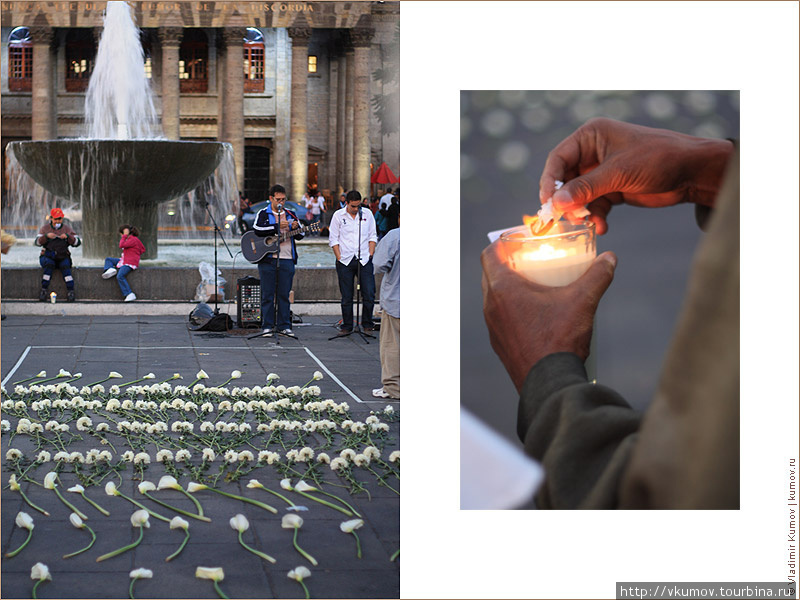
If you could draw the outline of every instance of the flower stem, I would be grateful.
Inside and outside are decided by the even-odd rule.
[[[24,549],[30,540],[33,532],[33,528],[28,529],[28,535],[24,543],[20,547],[13,551],[7,553],[6,556],[8,558],[16,556],[20,552]]]
[[[77,555],[83,552],[88,550],[92,547],[96,540],[96,535],[91,528],[84,524],[84,527],[92,534],[92,539],[90,543],[85,547],[77,551],[64,555],[62,558],[66,559]]]
[[[297,543],[297,537],[299,528],[295,527],[294,529],[293,544],[297,551],[307,559],[313,566],[317,566],[317,562],[315,558],[299,547]]]
[[[128,545],[108,553],[101,556],[96,559],[96,562],[100,562],[109,558],[111,558],[131,549],[135,548],[140,543],[143,538],[143,526],[139,524],[139,536],[137,540],[131,544]]]
[[[354,507],[344,500],[333,494],[324,491],[320,489],[318,491],[323,494],[327,496],[331,497],[337,500],[345,505],[353,512],[356,517],[363,517]]]
[[[283,495],[270,489],[265,487],[262,485],[260,489],[262,489],[268,492],[269,492],[285,501],[289,506],[295,506],[295,503],[292,502],[287,498]]]
[[[63,496],[58,489],[57,485],[53,487],[53,488],[60,500],[69,508],[74,512],[80,516],[84,520],[88,520],[88,517],[81,511],[72,504],[65,498]]]
[[[145,492],[144,495],[148,498],[157,503],[169,509],[189,517],[197,519],[203,521],[207,522],[211,522],[211,519],[202,515],[198,515],[173,506],[162,501],[156,498]]]
[[[187,492],[183,487],[179,487],[179,490],[194,503],[197,509],[197,514],[202,517],[204,513],[203,509],[199,501],[192,495]]]
[[[23,493],[21,489],[19,490],[18,490],[27,504],[33,508],[46,516],[50,516],[49,512],[32,503],[27,497],[24,492]]]
[[[185,546],[189,539],[190,535],[187,528],[185,531],[185,537],[183,541],[177,550],[172,554],[168,556],[165,560],[167,562],[171,561],[174,558],[178,556]]]
[[[133,499],[128,497],[122,493],[117,490],[117,494],[135,505],[147,511],[153,517],[166,522],[170,522],[170,519],[151,510],[142,504]]]
[[[204,488],[228,497],[246,502],[258,506],[275,514],[279,511],[273,507],[264,503],[248,498],[232,494],[210,487]]]
[[[400,554],[400,550],[398,547],[398,550],[394,552],[390,558],[390,561],[395,561],[396,559]]]
[[[298,493],[304,496],[317,502],[339,511],[349,516],[353,516],[354,513],[346,509],[327,501],[313,496],[306,492],[304,492],[294,489]]]
[[[110,512],[100,506],[94,501],[89,498],[85,495],[85,492],[81,492],[81,495],[85,500],[99,511],[106,516],[110,516]]]
[[[362,557],[362,553],[360,541],[359,537],[356,532],[355,530],[351,531],[351,532],[355,538],[357,543],[357,556],[360,560]]]
[[[40,584],[45,580],[41,579],[34,584],[32,591],[32,596],[31,594],[32,599],[37,600],[38,598],[37,593],[37,589]]]
[[[272,557],[249,546],[243,541],[242,536],[242,531],[239,531],[239,536],[238,534],[239,541],[242,546],[249,551],[266,560],[273,564],[277,561]]]
[[[135,598],[134,594],[133,589],[135,583],[139,578],[137,577],[133,577],[130,584],[129,589],[129,596],[130,600]]]
[[[87,384],[87,387],[92,387],[95,385],[97,385],[103,383],[111,378],[112,377],[107,377],[105,378],[90,384]]]
[[[215,579],[214,583],[214,587],[219,597],[225,600],[229,600],[228,596],[225,595],[222,591],[218,585],[218,583]]]
[[[297,581],[301,584],[305,592],[305,596],[306,600],[310,600],[310,593],[307,587],[301,578]]]

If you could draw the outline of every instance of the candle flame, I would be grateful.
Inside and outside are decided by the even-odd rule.
[[[529,261],[542,261],[551,260],[576,254],[574,247],[568,250],[561,248],[558,249],[549,244],[543,244],[535,250],[518,253],[522,262]]]

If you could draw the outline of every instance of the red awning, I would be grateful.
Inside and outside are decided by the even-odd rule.
[[[399,182],[399,177],[398,179],[384,161],[371,176],[371,183],[388,184]]]

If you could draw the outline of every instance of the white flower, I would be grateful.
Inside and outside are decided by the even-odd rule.
[[[217,582],[224,580],[224,572],[222,567],[213,568],[198,566],[195,574],[196,578],[207,579]]]
[[[150,491],[155,490],[157,486],[151,482],[147,481],[143,481],[138,484],[138,491],[143,495]]]
[[[122,378],[122,375],[119,373],[115,371],[111,371],[108,376],[109,379],[114,378]]]
[[[398,450],[392,452],[389,457],[389,462],[399,462],[400,460],[400,451]]]
[[[133,527],[138,527],[142,526],[148,528],[150,527],[149,518],[149,514],[145,509],[141,509],[136,511],[132,514],[130,519]]]
[[[107,450],[104,450],[99,453],[98,457],[98,461],[102,461],[109,462],[112,460],[112,456],[111,452]]]
[[[313,380],[319,380],[323,379],[323,374],[319,371],[315,371],[313,375]]]
[[[61,368],[57,377],[71,377],[71,374],[67,371]]]
[[[291,484],[291,480],[288,478],[286,478],[281,480],[280,484],[281,488],[285,489],[292,492],[293,488]]]
[[[238,428],[239,433],[242,433],[249,432],[253,429],[249,423],[241,423]]]
[[[298,515],[291,513],[286,513],[282,518],[281,524],[282,528],[287,529],[297,529],[303,526],[303,519]]]
[[[102,422],[104,423],[100,423],[95,427],[96,432],[107,432],[111,429],[110,428],[108,423]]]
[[[16,516],[15,522],[18,527],[30,530],[34,530],[34,523],[32,517],[28,513],[20,511]]]
[[[20,486],[16,478],[16,474],[12,474],[9,479],[9,488],[13,491],[18,491],[20,490]]]
[[[116,385],[112,385],[109,389],[109,393],[113,396],[115,396],[119,395],[120,391],[120,387]]]
[[[173,453],[168,449],[163,449],[158,452],[156,458],[157,462],[161,462],[168,461],[170,462],[174,460]]]
[[[321,463],[328,464],[332,461],[327,453],[319,453],[316,458],[317,462]]]
[[[341,469],[339,468],[344,468],[348,467],[349,463],[346,459],[341,457],[337,457],[332,460],[330,464],[331,470],[335,471]]]
[[[368,466],[370,463],[370,459],[363,454],[358,454],[354,457],[353,461],[355,465],[360,467],[364,466]]]
[[[190,494],[191,493],[202,490],[208,489],[208,486],[194,482],[190,482],[188,485],[187,490]]]
[[[180,490],[181,487],[175,477],[169,475],[165,475],[160,478],[157,489],[159,490],[166,489],[176,489]]]
[[[49,452],[44,450],[39,452],[37,456],[37,462],[48,462],[51,460],[51,456]]]
[[[280,376],[275,373],[269,373],[266,378],[267,383],[269,383],[273,381],[276,381],[280,379]]]
[[[85,489],[82,485],[78,484],[76,484],[76,485],[72,487],[67,489],[68,492],[78,493],[82,493],[86,490]]]
[[[122,460],[126,462],[133,462],[134,460],[135,455],[134,455],[133,451],[127,451],[122,454]]]
[[[176,516],[171,520],[169,525],[170,529],[181,529],[188,530],[189,524],[186,520],[178,516]]]
[[[201,412],[209,413],[214,412],[214,408],[213,404],[209,402],[204,402],[200,407]]]
[[[149,578],[153,578],[153,571],[143,568],[137,568],[139,569],[132,570],[129,575],[131,579]]]
[[[216,454],[213,449],[207,447],[203,449],[202,456],[204,461],[213,462],[216,460]]]
[[[235,370],[231,372],[231,379],[238,379],[242,377],[242,375],[241,371],[237,370]]]
[[[106,404],[106,410],[112,412],[120,409],[121,405],[120,401],[116,398],[110,398]]]
[[[304,480],[300,480],[294,487],[294,489],[300,492],[305,492],[316,491],[318,489],[306,483]]]
[[[208,379],[209,377],[207,373],[203,370],[202,369],[196,374],[196,378],[199,379]]]
[[[70,514],[69,519],[70,523],[75,527],[79,529],[82,529],[86,526],[81,518],[77,513],[74,512]]]
[[[55,489],[56,481],[58,476],[56,472],[52,472],[47,473],[44,479],[44,487],[51,490]]]
[[[209,421],[204,421],[200,426],[200,431],[205,433],[209,432],[213,432],[215,427],[214,423],[213,423]]]
[[[146,464],[150,464],[150,457],[148,453],[144,452],[140,452],[135,455],[133,461],[135,465]]]
[[[48,567],[42,563],[38,562],[32,567],[30,576],[32,580],[36,580],[40,581],[47,580],[52,580]]]
[[[111,481],[106,484],[105,489],[105,493],[110,496],[115,496],[119,495],[119,493],[114,482],[112,481]]]
[[[394,413],[394,409],[393,406],[389,405],[387,405],[387,406],[384,410],[384,411],[386,414],[390,414]]]
[[[61,462],[70,460],[69,459],[69,453],[68,453],[64,451],[59,451],[54,455],[53,460],[57,462]]]
[[[77,463],[82,464],[86,461],[85,460],[82,454],[82,453],[76,451],[71,453],[70,453],[69,457],[68,462],[73,463]]]
[[[350,448],[346,448],[340,452],[340,457],[341,457],[349,461],[352,461],[356,455],[355,451],[354,450]]]
[[[10,423],[7,419],[4,419],[0,420],[0,431],[5,432],[11,431],[10,430]]]
[[[287,577],[296,581],[301,582],[302,580],[311,576],[310,570],[303,566],[299,566],[294,569],[288,572]]]
[[[224,460],[227,462],[232,464],[237,462],[238,460],[238,453],[234,450],[227,450],[224,456]]]
[[[142,379],[148,380],[151,379],[153,379],[157,376],[151,372],[144,376],[143,377]]]
[[[364,449],[363,453],[368,459],[372,460],[376,460],[380,458],[381,452],[377,447],[373,446],[368,446]]]
[[[355,530],[363,526],[364,522],[362,519],[353,519],[340,523],[340,531],[347,533],[351,533]]]
[[[251,451],[245,450],[246,451],[239,452],[237,458],[239,462],[250,462],[254,460],[254,457]]]
[[[25,418],[21,418],[17,423],[16,432],[20,434],[29,433],[31,429],[31,424],[30,420]],[[24,409],[24,402],[23,407]]]
[[[236,530],[241,533],[245,531],[249,528],[249,523],[246,517],[242,514],[237,514],[231,518],[229,522],[232,529]]]
[[[175,455],[175,462],[188,462],[191,458],[191,454],[187,449],[182,449],[177,451]]]
[[[92,424],[92,420],[89,417],[85,416],[77,419],[76,427],[78,431],[85,431],[91,428]]]

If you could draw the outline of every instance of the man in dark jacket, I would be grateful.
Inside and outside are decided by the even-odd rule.
[[[63,211],[59,208],[54,208],[50,211],[49,222],[41,228],[35,241],[36,245],[43,247],[40,256],[40,264],[43,268],[42,282],[39,297],[39,301],[47,301],[48,297],[47,290],[49,286],[53,270],[58,269],[62,272],[67,290],[67,302],[75,301],[74,282],[71,271],[72,262],[69,247],[78,247],[81,243],[80,239],[70,226],[63,223]]]
[[[283,208],[286,198],[285,187],[275,184],[269,191],[269,204],[257,214],[254,224],[254,232],[261,237],[287,237],[278,244],[277,252],[267,253],[258,263],[261,291],[262,332],[267,338],[277,333],[294,337],[291,327],[291,318],[289,298],[298,257],[295,240],[304,237],[300,234],[291,234],[292,230],[299,229],[299,219],[290,211]],[[277,297],[277,323],[276,318],[275,303]]]

